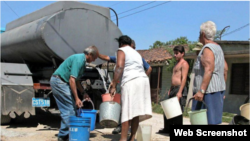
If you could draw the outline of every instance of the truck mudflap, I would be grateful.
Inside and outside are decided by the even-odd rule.
[[[24,112],[24,117],[27,118],[31,115],[35,115],[35,107],[32,107],[32,99],[34,96],[34,90],[32,86],[28,86],[22,85],[24,86],[18,85],[12,85],[8,86],[8,85],[3,86],[3,84],[1,88],[2,90],[2,113],[4,115],[8,115],[8,113],[11,118],[15,118],[16,117],[15,113],[19,116],[23,114]]]

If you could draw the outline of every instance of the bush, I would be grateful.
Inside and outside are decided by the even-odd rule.
[[[159,104],[152,102],[152,111],[155,113],[163,114],[164,112],[160,104]]]

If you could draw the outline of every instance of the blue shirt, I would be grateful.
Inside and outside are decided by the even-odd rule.
[[[54,75],[59,75],[62,79],[68,83],[69,83],[69,80],[70,76],[71,76],[77,79],[83,75],[86,63],[86,59],[85,54],[75,54],[70,56],[62,63],[61,64],[53,74]]]
[[[150,65],[146,62],[144,58],[142,58],[143,64],[144,69],[147,70],[149,69]],[[115,63],[116,63],[116,57],[114,56],[109,56],[110,60],[110,62]]]

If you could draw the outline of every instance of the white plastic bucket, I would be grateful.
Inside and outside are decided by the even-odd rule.
[[[152,125],[139,125],[136,136],[136,141],[151,141],[152,127]]]
[[[166,117],[168,118],[166,119],[170,119],[183,114],[182,113],[181,107],[179,101],[177,97],[173,97],[173,98],[168,99],[161,102],[160,102],[163,109]]]
[[[246,119],[250,120],[250,112],[249,114],[250,108],[250,103],[247,103],[240,106],[241,117],[242,116],[246,118]]]

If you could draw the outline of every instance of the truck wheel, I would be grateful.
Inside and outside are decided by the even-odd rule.
[[[10,115],[1,115],[1,125],[7,124],[10,123],[11,119],[9,116]]]

